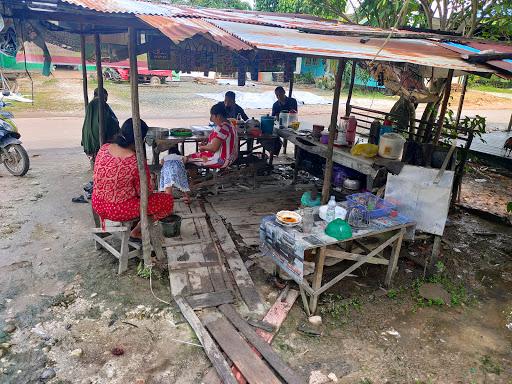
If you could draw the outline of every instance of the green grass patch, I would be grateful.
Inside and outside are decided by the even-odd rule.
[[[320,309],[320,311],[323,316],[329,317],[335,322],[333,323],[343,324],[347,323],[348,318],[352,310],[356,310],[359,311],[362,307],[361,301],[357,298],[344,299],[340,295],[334,294],[326,294],[322,299],[323,303]]]
[[[412,288],[413,299],[415,300],[415,308],[420,307],[442,306],[446,304],[453,306],[466,305],[470,304],[472,300],[471,296],[468,294],[464,285],[461,281],[455,281],[448,275],[445,266],[441,261],[436,264],[436,273],[432,276],[426,279],[420,278],[416,279],[413,283]],[[439,284],[449,293],[451,302],[449,303],[445,303],[440,299],[431,299],[427,300],[420,296],[419,289],[425,283]]]
[[[479,85],[469,88],[472,90],[480,91],[485,92],[501,93],[506,94],[512,94],[512,88],[499,88],[487,85]]]
[[[481,370],[485,373],[489,373],[499,375],[501,374],[502,368],[500,364],[494,361],[493,360],[490,356],[486,355],[485,355],[480,359],[481,367],[480,365]]]

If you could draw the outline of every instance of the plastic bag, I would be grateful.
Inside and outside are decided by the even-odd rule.
[[[361,155],[368,158],[371,158],[376,156],[378,152],[378,146],[374,144],[364,143],[360,144],[358,144],[352,147],[351,152],[351,154],[356,156]]]

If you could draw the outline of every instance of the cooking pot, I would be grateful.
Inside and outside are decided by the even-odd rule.
[[[400,135],[396,133],[384,133],[380,138],[379,145],[379,149],[378,153],[381,157],[389,159],[397,159],[401,158],[404,145],[406,140]]]
[[[247,130],[254,128],[260,128],[260,122],[253,117],[245,122]]]

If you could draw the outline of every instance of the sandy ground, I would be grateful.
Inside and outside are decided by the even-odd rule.
[[[46,382],[53,384],[198,383],[209,363],[201,348],[181,342],[198,342],[174,306],[161,303],[151,295],[148,281],[136,276],[136,261],[131,262],[127,274],[117,276],[115,259],[103,251],[95,251],[88,231],[92,224],[89,204],[71,204],[71,199],[91,177],[87,160],[78,146],[82,119],[79,111],[68,116],[20,117],[16,119],[31,158],[31,169],[24,178],[14,178],[0,167],[0,344],[0,383],[36,383],[42,374],[56,376]],[[393,290],[386,292],[380,288],[384,275],[383,268],[372,266],[358,270],[354,278],[346,279],[322,299],[321,311],[324,322],[321,337],[307,336],[296,329],[307,320],[298,301],[272,345],[307,382],[311,371],[334,372],[342,383],[510,383],[512,379],[512,331],[506,327],[512,320],[512,229],[458,211],[451,215],[436,279],[452,294],[453,306],[440,306],[420,300],[417,287],[423,283],[421,269],[404,256],[419,257],[428,253],[430,245],[421,241],[405,246]],[[190,99],[190,107],[164,117],[148,113],[148,122],[155,125],[178,126],[185,122],[203,122],[209,103]],[[249,269],[264,299],[271,304],[278,292],[268,284],[263,262]],[[156,295],[166,301],[170,298],[168,277],[157,270],[152,286]],[[310,107],[310,113],[328,117],[324,107]],[[123,351],[120,357],[112,353],[113,347]],[[390,103],[380,99],[373,102]]]

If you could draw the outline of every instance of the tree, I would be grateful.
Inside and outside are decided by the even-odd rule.
[[[256,0],[255,5],[256,10],[260,11],[273,12],[277,12],[278,10],[279,0]]]
[[[169,4],[176,4],[192,6],[199,7],[216,8],[221,9],[234,9],[247,10],[251,9],[250,5],[244,1],[238,0],[153,0],[153,2],[157,2]]]

